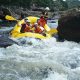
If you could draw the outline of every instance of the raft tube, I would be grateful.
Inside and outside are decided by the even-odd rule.
[[[14,27],[14,28],[11,32],[11,37],[17,38],[28,37],[34,38],[43,39],[51,38],[51,34],[53,33],[53,34],[57,32],[57,30],[56,29],[50,30],[50,29],[46,23],[44,27],[46,31],[45,35],[46,34],[45,36],[41,34],[37,33],[28,32],[22,33],[20,33],[21,27],[20,26],[16,24]],[[29,19],[31,24],[32,24],[36,23],[39,18],[38,17],[31,16],[27,17],[25,17]],[[24,19],[18,22],[20,24],[24,23]]]

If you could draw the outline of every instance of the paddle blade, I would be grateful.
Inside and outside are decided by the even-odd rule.
[[[53,28],[51,29],[49,29],[51,30],[47,32],[47,33],[52,35],[57,33],[58,32],[57,29]]]
[[[10,20],[16,20],[14,17],[7,15],[6,14],[5,19]]]

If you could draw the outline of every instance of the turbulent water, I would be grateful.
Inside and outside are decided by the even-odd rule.
[[[12,39],[19,43],[19,45],[15,44],[6,48],[0,48],[0,80],[80,80],[80,44],[78,43],[66,41],[62,42],[56,42],[56,39],[54,38],[49,39],[45,40],[39,40],[31,38],[22,38],[18,39]]]

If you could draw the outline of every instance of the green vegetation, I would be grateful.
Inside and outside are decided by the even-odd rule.
[[[29,9],[30,9],[33,4],[36,6],[34,7],[47,7],[47,6],[52,10],[65,10],[70,8],[79,7],[80,5],[80,1],[78,0],[65,0],[67,1],[59,0],[0,0],[0,5],[1,5],[5,6],[3,5],[8,6],[12,6],[25,7]]]

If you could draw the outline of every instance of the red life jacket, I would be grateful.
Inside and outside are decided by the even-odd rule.
[[[22,33],[26,32],[30,32],[30,26],[28,26],[28,25],[24,23],[24,25],[23,23],[20,31]]]
[[[26,24],[26,28],[25,26],[24,32],[30,32],[30,26]]]
[[[48,24],[47,23],[43,16],[40,16],[42,17],[38,20],[38,24],[43,27],[46,25],[44,24]]]
[[[34,33],[42,33],[44,30],[44,28],[39,26],[37,26],[34,31],[36,32]]]

